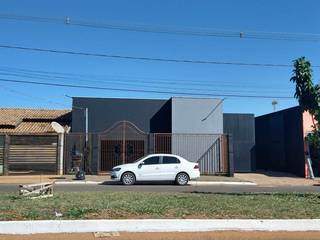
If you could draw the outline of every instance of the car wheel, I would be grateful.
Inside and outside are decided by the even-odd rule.
[[[124,185],[133,185],[135,182],[135,175],[133,173],[129,172],[125,172],[122,176],[121,180]]]
[[[176,184],[181,185],[185,185],[187,184],[189,180],[189,176],[185,173],[179,173],[176,177]]]

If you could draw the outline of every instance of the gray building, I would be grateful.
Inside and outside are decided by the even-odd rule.
[[[226,168],[226,164],[220,164],[221,161],[227,161],[226,157],[222,156],[222,149],[226,141],[222,142],[223,128],[223,117],[221,100],[209,98],[196,98],[174,97],[167,100],[149,99],[127,99],[105,98],[89,98],[73,97],[72,130],[75,139],[77,135],[83,140],[82,136],[85,131],[85,110],[88,109],[88,127],[90,146],[90,168],[93,173],[107,171],[111,169],[114,165],[125,162],[131,162],[148,153],[157,152],[178,154],[192,161],[204,161],[203,165],[203,172],[218,172]],[[69,141],[69,149],[80,148],[82,147]],[[217,164],[205,164],[211,160],[217,162]]]
[[[196,98],[174,97],[168,100],[148,99],[128,99],[106,98],[89,98],[73,97],[72,132],[85,132],[85,118],[84,109],[88,108],[89,133],[99,133],[105,131],[117,122],[125,120],[135,124],[138,128],[147,133],[170,133],[223,134],[223,122],[222,105],[219,99],[205,98]],[[215,110],[214,108],[219,104]],[[213,113],[210,112],[214,109]]]

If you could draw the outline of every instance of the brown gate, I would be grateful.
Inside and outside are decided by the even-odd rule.
[[[111,128],[100,134],[99,138],[100,140],[100,172],[110,171],[114,166],[126,163],[130,163],[133,162],[146,154],[147,152],[148,135],[142,131],[132,123],[127,121],[116,122]]]
[[[44,173],[57,174],[57,155],[58,137],[55,135],[11,135],[10,138],[8,163],[9,169],[9,173]]]

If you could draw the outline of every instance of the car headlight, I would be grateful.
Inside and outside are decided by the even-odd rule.
[[[115,168],[113,168],[112,171],[120,171],[122,169],[119,167]]]

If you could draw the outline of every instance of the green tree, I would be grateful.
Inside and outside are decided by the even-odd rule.
[[[313,130],[306,138],[309,144],[310,148],[310,153],[313,165],[318,166],[320,158],[320,134],[319,130],[320,116],[320,108],[319,104],[320,100],[320,91],[319,85],[313,83],[313,79],[311,65],[309,61],[305,57],[301,57],[293,61],[294,65],[293,74],[290,80],[296,84],[295,93],[295,97],[298,101],[300,106],[301,106],[302,110],[307,111],[311,114],[313,123]],[[316,173],[318,175],[318,167],[315,167]]]
[[[304,57],[294,60],[294,67],[293,74],[290,80],[296,84],[295,93],[295,98],[298,100],[299,104],[302,108],[302,110],[307,111],[312,115],[313,123],[313,127],[315,130],[319,130],[320,116],[320,109],[319,105],[320,99],[320,91],[319,85],[313,83],[312,71],[310,62]],[[317,122],[313,121],[316,120]]]

